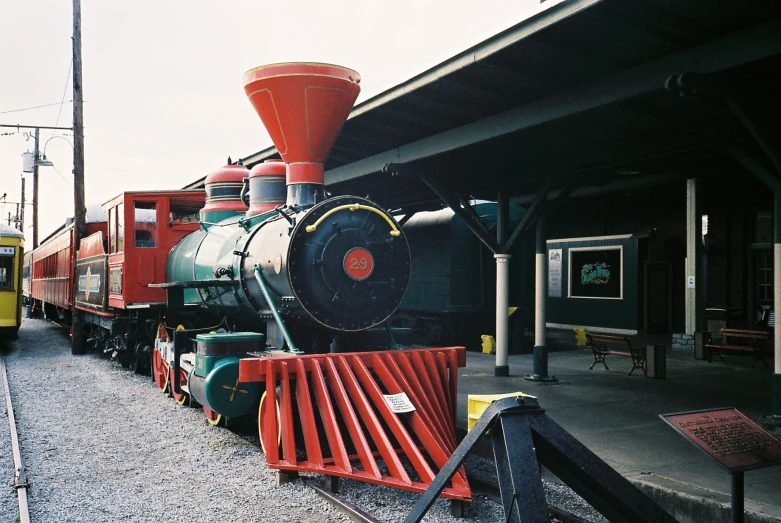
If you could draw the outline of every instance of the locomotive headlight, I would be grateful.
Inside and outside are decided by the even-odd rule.
[[[245,268],[255,261],[261,265],[265,279],[281,299],[290,298],[313,320],[329,328],[345,331],[363,330],[383,323],[396,309],[405,295],[410,275],[410,256],[408,243],[399,226],[389,214],[372,202],[358,197],[346,196],[327,200],[306,211],[295,215],[297,222],[292,231],[285,220],[264,225],[248,248],[250,254],[245,263]]]

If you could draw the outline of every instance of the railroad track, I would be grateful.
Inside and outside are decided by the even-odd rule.
[[[15,471],[14,488],[17,493],[19,508],[19,519],[20,523],[30,523],[29,509],[27,499],[27,491],[29,484],[26,478],[24,465],[21,456],[17,430],[6,370],[5,359],[3,355],[0,359],[0,365],[5,393],[6,406],[8,415],[10,433]]]
[[[350,517],[351,521],[359,523],[379,523],[380,520],[376,519],[370,514],[362,510],[342,497],[326,488],[317,481],[307,478],[302,478],[305,485],[311,488],[338,510]]]
[[[302,480],[303,484],[312,489],[325,500],[356,523],[377,523],[381,521],[351,502],[345,497],[335,492],[336,488],[330,488],[326,486],[329,480],[339,481],[337,477],[325,476],[325,484],[321,480],[306,476],[299,476],[291,475],[289,479],[297,477]],[[498,487],[475,476],[468,474],[468,479],[474,493],[482,495],[501,506],[501,495]],[[552,520],[562,523],[593,523],[592,520],[581,517],[554,505],[549,505],[548,509]],[[245,430],[249,427],[233,426],[232,430],[248,443],[252,445],[262,452],[259,442]]]
[[[334,507],[348,516],[351,520],[358,523],[379,523],[379,520],[348,501],[347,499],[331,491],[316,480],[309,478],[302,478],[304,484],[314,490]],[[469,481],[474,493],[481,494],[501,505],[501,497],[498,487],[474,477],[470,476]],[[590,521],[558,507],[549,505],[549,512],[552,519],[561,523],[591,523]]]
[[[473,492],[481,494],[491,499],[497,503],[501,504],[501,495],[497,486],[470,475],[468,475],[468,479]],[[561,508],[549,504],[548,508],[550,517],[562,523],[591,523],[591,521],[571,513]]]

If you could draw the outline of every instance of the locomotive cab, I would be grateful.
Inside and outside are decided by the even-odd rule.
[[[121,309],[147,305],[153,303],[166,303],[165,290],[148,286],[165,281],[165,260],[172,246],[182,238],[200,227],[198,214],[205,202],[205,192],[198,191],[178,191],[126,192],[104,204],[108,217],[108,237],[106,243],[108,259],[107,273],[108,291],[108,306]]]

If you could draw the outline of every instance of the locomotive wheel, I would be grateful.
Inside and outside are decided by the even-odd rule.
[[[258,431],[261,447],[265,456],[266,452],[266,448],[264,444],[263,437],[262,421],[265,410],[267,404],[266,399],[266,392],[264,391],[261,397],[258,412]],[[277,436],[277,445],[281,445],[281,427],[280,408],[278,400],[275,402],[278,433]]]
[[[188,394],[185,392],[180,393],[176,393],[173,385],[174,381],[174,369],[169,366],[169,382],[171,386],[171,393],[176,402],[180,405],[185,405],[188,399]],[[187,373],[182,369],[180,369],[180,377],[179,382],[180,386],[187,385]]]
[[[219,425],[222,419],[222,415],[204,406],[202,408],[205,416],[209,424],[215,426]]]
[[[147,375],[149,368],[149,361],[150,347],[142,342],[138,342],[135,347],[133,353],[133,357],[131,365],[134,374],[143,375]]]
[[[169,366],[167,362],[163,360],[162,356],[158,350],[154,350],[152,358],[152,371],[153,377],[159,389],[164,393],[168,393],[169,386],[169,382],[168,378],[169,374]]]

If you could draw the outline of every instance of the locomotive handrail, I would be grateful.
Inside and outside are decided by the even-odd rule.
[[[323,220],[324,220],[329,216],[339,211],[348,209],[352,212],[358,210],[365,210],[373,212],[381,216],[390,225],[391,229],[390,235],[397,238],[401,233],[391,219],[383,212],[373,207],[360,204],[346,204],[344,205],[338,206],[328,211],[313,224],[306,227],[306,231],[310,233],[314,232]]]
[[[261,273],[260,265],[256,264],[254,268],[254,272],[255,278],[259,285],[263,295],[271,311],[272,315],[276,321],[288,345],[289,351],[292,354],[303,354],[303,351],[299,350],[294,344],[277,308],[271,297]]]

